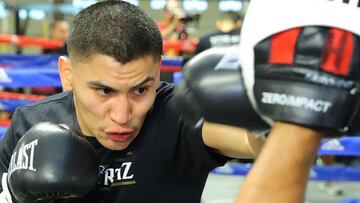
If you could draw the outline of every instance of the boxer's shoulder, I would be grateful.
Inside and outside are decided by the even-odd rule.
[[[33,107],[44,104],[58,103],[62,103],[71,102],[73,101],[73,93],[71,92],[63,92],[56,94],[52,95],[40,100],[30,104],[24,106],[25,108],[28,107]]]
[[[29,111],[33,112],[38,110],[42,110],[52,108],[59,106],[65,106],[69,107],[69,106],[73,105],[73,96],[72,92],[60,92],[62,93],[55,94],[35,102],[22,106],[17,108],[17,111],[27,112]]]
[[[160,84],[160,85],[156,92],[156,101],[155,99],[154,107],[159,106],[163,106],[171,97],[172,99],[173,92],[175,85],[172,83],[170,83],[163,81]]]
[[[14,123],[21,123],[23,126],[25,122],[31,126],[39,122],[46,121],[50,121],[56,123],[65,123],[73,127],[76,127],[74,119],[75,119],[74,114],[75,110],[73,102],[73,95],[70,91],[57,94],[53,95],[46,98],[30,104],[22,106],[17,108],[14,115],[15,118],[11,120]]]
[[[160,84],[159,88],[157,90],[157,96],[161,96],[168,95],[172,93],[175,86],[173,83],[170,83],[165,81],[161,81]]]

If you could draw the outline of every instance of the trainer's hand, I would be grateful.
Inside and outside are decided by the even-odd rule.
[[[245,84],[252,102],[263,116],[270,120],[298,124],[324,132],[324,136],[335,135],[354,134],[360,131],[360,101],[359,96],[360,78],[358,53],[360,36],[346,30],[333,27],[313,26],[296,26],[296,28],[287,29],[257,41],[245,38],[242,34],[242,40],[240,52],[240,61],[242,65]],[[243,32],[250,39],[254,25],[244,23]],[[256,18],[254,13],[246,19]]]
[[[11,158],[7,179],[10,191],[17,201],[22,202],[30,202],[38,200],[49,200],[68,197],[85,195],[96,187],[98,176],[98,161],[96,153],[92,146],[80,135],[65,126],[51,123],[39,123],[26,132],[16,146]]]

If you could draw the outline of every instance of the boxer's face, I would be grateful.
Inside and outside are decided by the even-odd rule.
[[[107,148],[113,150],[123,150],[133,141],[138,134],[141,128],[147,113],[154,103],[156,95],[156,89],[160,86],[159,75],[160,60],[154,60],[152,56],[143,57],[132,61],[125,64],[121,64],[112,57],[100,54],[94,54],[87,62],[83,63],[68,60],[64,58],[60,59],[60,72],[64,90],[73,90],[76,113],[77,119],[83,133],[88,136],[95,136],[100,143]]]

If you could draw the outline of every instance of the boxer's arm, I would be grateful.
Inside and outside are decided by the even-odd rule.
[[[202,129],[202,135],[205,145],[216,150],[221,154],[227,156],[237,158],[252,158],[256,157],[259,153],[265,141],[265,140],[254,135],[254,134],[243,128],[228,125],[206,122],[205,122]]]
[[[6,131],[0,141],[0,173],[4,173],[8,171],[7,170],[10,160],[10,157],[14,148],[15,148],[16,142],[15,137],[13,134],[13,125],[11,125]]]
[[[28,129],[31,124],[28,122],[31,121],[31,112],[29,112],[28,108],[17,108],[12,117],[10,126],[8,127],[1,140],[0,141],[0,173],[6,173],[8,170],[8,168],[10,161],[12,153],[16,145],[21,138],[22,136]]]
[[[251,203],[255,202],[278,203],[289,203],[287,202],[297,203],[304,202],[304,195],[310,168],[314,160],[321,138],[321,134],[316,131],[295,125],[283,123],[276,123],[272,130],[262,151],[252,169],[247,176],[241,188],[237,198],[236,203]]]

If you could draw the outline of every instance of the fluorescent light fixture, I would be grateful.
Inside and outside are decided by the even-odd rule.
[[[122,0],[128,2],[137,6],[139,6],[139,1],[137,0]]]
[[[184,0],[183,3],[183,7],[185,11],[194,12],[202,12],[207,10],[208,6],[208,1],[206,0]]]
[[[222,11],[226,12],[227,11],[233,11],[238,12],[236,11],[241,11],[243,5],[241,1],[239,0],[221,0],[219,3],[219,10]]]
[[[151,0],[150,3],[151,8],[155,10],[163,10],[165,6],[167,1],[165,0]]]
[[[37,20],[41,20],[45,19],[46,14],[45,11],[41,10],[33,9],[35,10],[30,10],[29,15],[31,19]]]
[[[81,8],[82,9],[87,7],[97,2],[96,0],[73,0],[73,6],[79,8]]]
[[[0,18],[3,19],[7,17],[8,15],[8,13],[6,9],[5,8],[5,3],[1,1],[0,2]]]
[[[46,14],[45,11],[36,9],[28,10],[24,9],[20,9],[19,12],[19,18],[23,20],[27,19],[28,18],[35,20],[41,20],[45,19]]]
[[[18,13],[20,19],[26,19],[28,16],[28,11],[24,9],[20,9]]]

